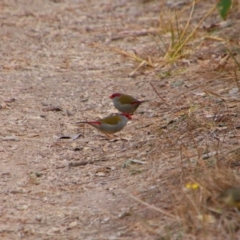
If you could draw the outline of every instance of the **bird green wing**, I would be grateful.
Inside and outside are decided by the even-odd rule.
[[[107,124],[114,125],[118,124],[119,121],[121,121],[121,118],[117,115],[113,116],[109,116],[103,119],[101,119],[101,122]]]
[[[133,102],[135,102],[139,101],[131,96],[127,95],[122,95],[119,97],[119,102],[120,100],[121,104],[129,104]]]

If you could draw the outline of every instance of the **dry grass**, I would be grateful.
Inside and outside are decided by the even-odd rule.
[[[149,209],[143,212],[141,227],[150,234],[158,235],[158,239],[238,239],[240,232],[240,219],[238,210],[224,205],[218,197],[224,190],[234,187],[239,188],[240,181],[239,170],[239,125],[238,121],[239,113],[239,84],[238,80],[240,76],[239,59],[230,49],[239,49],[239,43],[228,38],[206,37],[206,33],[196,32],[206,19],[212,14],[216,6],[213,6],[195,26],[191,25],[195,3],[193,3],[190,16],[183,30],[179,31],[179,23],[177,18],[175,30],[171,22],[170,38],[160,37],[162,47],[168,51],[162,58],[151,64],[151,67],[166,66],[166,62],[181,66],[184,57],[185,63],[190,63],[185,72],[184,77],[192,75],[186,90],[181,86],[185,84],[175,85],[178,93],[174,95],[166,92],[165,101],[160,94],[161,88],[158,92],[152,83],[150,83],[154,91],[165,106],[171,106],[171,110],[162,118],[167,119],[163,125],[155,122],[153,131],[160,137],[154,139],[151,143],[154,149],[149,157],[154,167],[148,170],[148,174],[154,172],[162,172],[162,164],[158,167],[157,162],[166,160],[168,167],[161,176],[149,178],[148,185],[156,185],[152,190],[148,190],[138,196],[128,195],[134,200]],[[224,54],[218,56],[217,61],[210,61],[211,54],[215,52],[209,49],[219,40],[225,44]],[[192,63],[198,52],[204,50],[198,67]],[[214,50],[222,52],[222,45],[216,45]],[[176,15],[174,11],[168,12],[168,17]],[[163,23],[161,32],[168,32]],[[157,58],[153,55],[145,55],[150,59]],[[168,84],[171,85],[172,80],[168,78]],[[166,47],[165,41],[171,43]],[[171,77],[176,75],[172,70]],[[160,35],[157,31],[153,35]],[[205,39],[212,39],[211,43]],[[189,31],[190,24],[193,29]],[[152,212],[149,217],[148,211]],[[184,52],[192,53],[186,55]],[[123,55],[130,57],[127,53]],[[158,42],[157,46],[161,48]]]

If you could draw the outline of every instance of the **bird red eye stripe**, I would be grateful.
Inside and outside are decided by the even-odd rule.
[[[121,94],[120,93],[117,93],[113,94],[108,98],[112,99],[116,97],[121,96]]]

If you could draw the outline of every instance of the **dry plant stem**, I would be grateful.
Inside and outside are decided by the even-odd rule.
[[[186,44],[192,37],[196,31],[205,19],[215,10],[216,6],[216,5],[200,20],[200,21],[193,31],[192,31],[186,39],[177,49],[174,54],[172,58],[176,57],[176,56],[178,53]]]
[[[145,229],[142,231],[146,231],[152,234],[157,234],[157,231],[156,231],[151,227],[149,225],[148,226],[146,222],[142,221],[142,222],[138,224],[141,229]],[[135,225],[134,227],[136,227]]]
[[[191,158],[189,153],[185,145],[182,143],[181,147],[182,155],[185,154],[188,160]]]
[[[175,19],[177,31],[178,37],[179,40],[180,38],[179,34],[180,32],[178,22],[177,16],[175,12]]]
[[[157,91],[153,84],[150,82],[150,84],[152,87],[154,91],[163,102],[169,106],[169,105],[160,95]]]
[[[138,69],[145,65],[146,61],[142,61],[129,75],[130,77],[133,76]]]
[[[235,147],[235,148],[228,150],[230,151],[224,150],[226,151],[221,152],[222,157],[220,158],[223,158],[228,155],[228,154],[233,153],[238,150],[239,150],[239,147]]]
[[[200,149],[199,151],[198,146],[195,140],[191,131],[188,131],[188,133],[194,144],[198,154],[198,160],[202,159],[201,158]]]
[[[216,150],[217,154],[216,156],[217,162],[216,166],[219,167],[218,165],[219,161],[219,154],[220,142],[219,138],[215,138],[217,141],[217,152]]]
[[[133,36],[144,36],[150,34],[155,34],[157,31],[157,29],[144,29],[140,30],[136,30],[130,31],[132,30],[127,31],[123,31],[119,33],[121,35],[116,36],[111,38],[111,40],[117,40],[122,39],[126,37]]]
[[[207,94],[212,95],[217,98],[221,99],[225,104],[227,109],[227,116],[231,117],[229,116],[231,116],[229,108],[226,100],[219,95],[215,93],[212,91],[204,89],[204,92]],[[235,128],[233,124],[232,120],[230,117],[231,125],[232,129],[234,130]]]
[[[88,164],[92,164],[97,161],[78,161],[80,162],[76,161],[78,162],[71,162],[69,163],[69,167],[74,167],[83,166]]]
[[[78,183],[74,182],[76,183],[74,184],[81,185],[92,183],[97,183],[100,181],[97,179],[95,180],[93,180],[81,182],[76,182]],[[116,181],[114,180],[124,179],[124,177],[120,178],[121,177],[114,177],[112,178],[102,182],[103,184],[109,182]]]
[[[154,38],[153,36],[153,40],[157,46],[159,50],[161,50],[164,55],[164,51],[163,50]],[[156,35],[160,38],[160,42],[161,41],[165,48],[166,49],[167,49],[166,45],[160,36]]]
[[[185,195],[189,201],[192,205],[198,215],[201,215],[201,213],[197,206],[196,205],[191,198],[186,192]]]
[[[218,94],[212,91],[207,89],[203,89],[203,92],[207,93],[205,94],[210,96],[211,96],[211,95],[225,102],[226,102],[224,98],[223,98]]]
[[[128,193],[124,191],[122,191],[123,193],[128,195],[129,197],[142,204],[146,206],[151,209],[155,210],[167,216],[176,220],[179,220],[179,218],[167,212],[166,211],[154,206],[147,203],[136,197],[131,194]]]
[[[193,11],[194,13],[195,3],[196,5],[195,1],[196,0],[194,0],[192,4],[192,7],[191,12],[186,25],[185,26],[185,27],[179,39],[179,43],[181,41],[185,34],[189,26],[190,22],[191,18],[192,20]]]
[[[234,77],[235,75],[234,79],[237,85],[239,91],[240,91],[240,87],[237,76],[236,70],[234,70]]]
[[[183,147],[181,144],[180,149],[180,159],[182,172],[182,174],[184,169],[183,164],[183,149],[182,151]]]
[[[222,38],[218,37],[210,36],[205,36],[204,39],[209,39],[213,40],[226,42],[226,40]]]
[[[201,87],[205,86],[209,83],[213,81],[215,81],[215,79],[211,79],[205,82],[204,83],[192,88],[187,90],[183,93],[177,94],[179,95],[174,96],[174,98],[177,98],[184,94],[185,94]],[[225,73],[223,75],[222,73],[219,77],[218,75],[218,78],[223,77],[227,74]]]
[[[120,49],[114,48],[112,48],[110,49],[125,56],[132,58],[137,61],[140,62],[145,62],[148,66],[153,67],[153,65],[148,61],[146,61],[146,60],[139,57],[134,54],[131,54],[127,52]]]
[[[231,116],[229,108],[227,102],[224,100],[225,103],[227,108],[227,115],[230,117]],[[236,130],[233,123],[232,118],[230,118],[231,126],[234,132],[236,132]]]
[[[226,46],[227,49],[230,54],[231,58],[232,57],[239,69],[240,71],[240,65],[234,56],[234,55],[230,49]]]
[[[91,44],[91,46],[97,47],[101,49],[109,49],[122,55],[125,56],[132,58],[137,61],[142,63],[143,62],[147,64],[148,66],[153,67],[154,67],[152,63],[148,61],[137,56],[135,55],[137,54],[131,54],[123,50],[119,49],[115,47],[108,47],[108,48],[104,46],[100,46],[99,44]]]

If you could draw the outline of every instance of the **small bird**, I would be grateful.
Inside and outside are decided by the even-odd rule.
[[[228,189],[221,193],[218,198],[227,205],[229,206],[238,208],[240,211],[240,189],[235,188],[232,188]]]
[[[114,93],[108,98],[112,99],[114,105],[116,109],[117,109],[121,112],[131,114],[133,114],[142,103],[147,102],[146,100],[144,101],[140,101],[129,95],[124,94],[120,93]]]
[[[108,133],[109,134],[113,134],[123,129],[126,124],[127,124],[128,120],[131,120],[132,118],[129,114],[125,113],[116,113],[118,114],[108,116],[108,117],[94,121],[89,121],[79,122],[75,123],[78,125],[79,124],[85,123],[90,125],[94,127],[100,131],[101,132],[105,134],[109,137]]]

